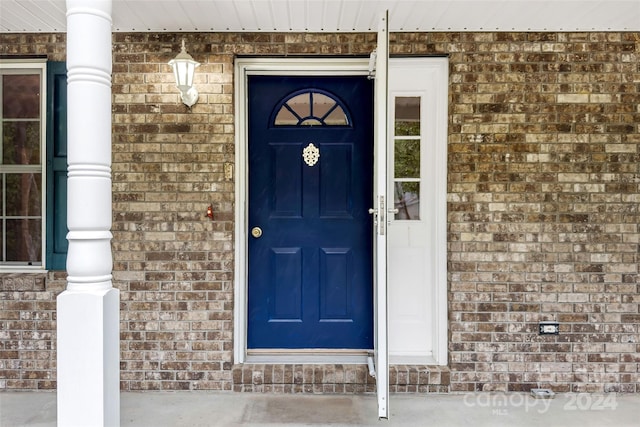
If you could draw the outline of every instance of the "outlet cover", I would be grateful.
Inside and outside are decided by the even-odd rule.
[[[549,389],[545,389],[535,388],[536,389],[531,389],[531,394],[534,398],[539,399],[551,399],[555,398],[555,393]]]
[[[558,322],[550,321],[543,321],[539,323],[539,334],[542,335],[558,335],[559,333],[559,324]]]

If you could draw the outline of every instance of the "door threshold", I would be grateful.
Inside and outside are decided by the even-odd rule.
[[[367,358],[372,352],[372,350],[332,349],[251,349],[247,351],[245,363],[296,364],[367,364]]]

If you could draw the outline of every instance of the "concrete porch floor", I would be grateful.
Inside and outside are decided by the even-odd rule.
[[[438,394],[416,395],[390,395],[391,419],[378,421],[376,414],[376,398],[370,395],[296,395],[220,392],[127,392],[121,394],[121,426],[170,427],[241,426],[441,426],[447,427],[466,426],[537,426],[541,427],[562,426],[598,427],[605,426],[628,427],[640,425],[640,394],[559,394],[552,400],[535,399],[524,393]],[[21,392],[5,391],[0,393],[0,427],[36,426],[56,426],[56,394],[52,392]]]

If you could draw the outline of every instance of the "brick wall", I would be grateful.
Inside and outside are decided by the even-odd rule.
[[[51,272],[44,274],[0,274],[0,389],[21,389],[42,390],[55,389],[56,367],[55,337],[56,333],[56,305],[55,298],[64,289],[66,274],[59,272]]]
[[[448,239],[450,372],[431,374],[453,391],[482,390],[524,390],[541,385],[559,391],[640,391],[640,284],[638,278],[640,175],[640,33],[404,33],[391,35],[392,54],[448,54],[450,58],[449,112]],[[234,181],[225,179],[224,167],[234,162],[233,55],[367,54],[375,44],[375,34],[115,34],[114,38],[113,113],[114,285],[121,289],[121,389],[223,389],[264,390],[252,378],[265,379],[265,366],[246,371],[232,364]],[[0,388],[54,387],[53,331],[48,324],[36,335],[19,332],[28,326],[0,319],[0,373]],[[176,55],[181,38],[186,37],[189,52],[202,64],[196,76],[200,99],[191,111],[180,102],[167,62]],[[59,61],[64,50],[64,35],[0,35],[0,54],[46,54]],[[8,278],[0,281],[4,306],[24,317],[34,310],[29,299],[54,300],[46,280],[27,293],[13,292]],[[539,320],[559,320],[560,336],[538,336]],[[39,359],[41,382],[16,381],[31,376],[27,361]],[[428,370],[408,370],[397,377],[429,378]],[[297,390],[294,374],[289,384],[269,386],[269,390]],[[421,390],[418,385],[398,382],[397,391]],[[12,347],[41,346],[29,354],[12,351]],[[208,204],[214,207],[214,221],[204,217]],[[280,368],[270,365],[271,377]]]
[[[640,331],[638,263],[640,182],[640,35],[615,33],[485,34],[432,35],[430,47],[451,52],[448,204],[450,357],[452,390],[527,390],[540,384],[561,391],[639,391]],[[538,336],[537,330],[539,320],[560,321],[560,336]]]
[[[114,34],[113,100],[114,256],[115,284],[122,290],[121,357],[122,389],[231,389],[233,321],[233,254],[234,182],[224,178],[224,165],[234,163],[233,92],[233,56],[223,51],[211,52],[218,44],[204,35],[188,35],[188,49],[202,64],[196,76],[200,99],[191,111],[181,103],[168,62],[177,54],[180,37],[172,34]],[[208,204],[213,204],[214,221],[205,217]]]

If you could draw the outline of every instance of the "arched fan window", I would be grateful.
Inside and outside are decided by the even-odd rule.
[[[282,102],[277,109],[274,121],[274,126],[346,126],[350,125],[350,121],[347,115],[346,110],[338,99],[330,93],[316,89],[305,89],[305,90],[293,93]]]

